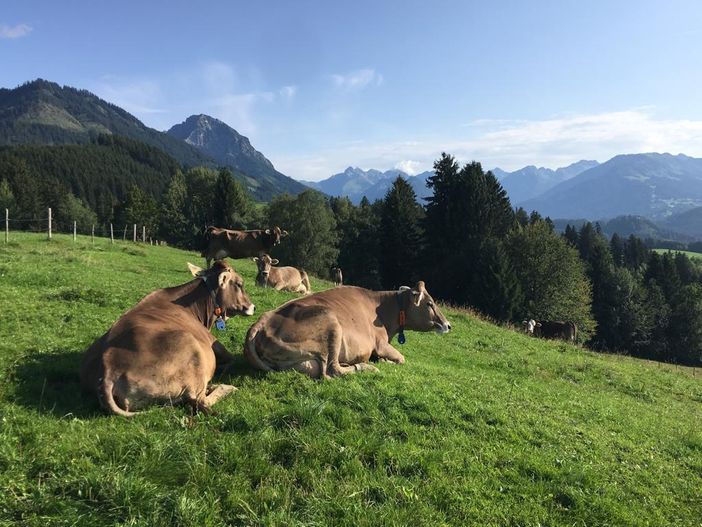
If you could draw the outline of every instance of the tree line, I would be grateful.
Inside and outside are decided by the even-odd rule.
[[[410,185],[400,176],[382,200],[371,203],[365,198],[357,207],[346,198],[328,198],[312,189],[297,196],[279,195],[267,204],[256,203],[227,169],[183,168],[156,149],[120,138],[103,138],[98,144],[56,146],[60,153],[53,169],[43,170],[52,157],[31,149],[18,156],[17,148],[0,150],[0,207],[12,209],[15,217],[45,217],[45,206],[54,206],[58,221],[77,221],[84,227],[93,223],[106,227],[109,223],[146,225],[149,235],[184,248],[201,249],[206,225],[234,228],[284,227],[291,234],[272,254],[285,263],[327,278],[335,265],[342,267],[346,283],[374,289],[392,289],[424,279],[433,295],[453,304],[471,306],[497,321],[519,323],[525,318],[575,321],[582,341],[591,347],[660,360],[699,365],[702,354],[702,268],[684,254],[656,254],[636,237],[607,239],[596,224],[587,223],[578,228],[567,226],[564,234],[557,233],[550,219],[513,207],[499,181],[476,162],[460,166],[452,156],[443,153],[434,166],[434,175],[427,180],[433,194],[421,205]],[[84,158],[70,149],[86,148]]]

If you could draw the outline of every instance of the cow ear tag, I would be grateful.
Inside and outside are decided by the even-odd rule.
[[[216,329],[220,331],[222,331],[226,330],[226,325],[224,320],[220,317],[219,316],[216,320],[215,325]]]

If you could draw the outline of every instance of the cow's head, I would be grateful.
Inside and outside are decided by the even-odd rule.
[[[451,329],[451,325],[426,289],[423,281],[419,281],[413,289],[406,286],[400,287],[400,292],[407,291],[405,298],[409,297],[409,301],[405,300],[404,302],[406,314],[406,325],[407,329],[419,331],[429,331],[434,330],[440,333],[446,333]]]
[[[288,236],[288,232],[280,229],[280,227],[276,226],[272,229],[267,229],[263,232],[268,236],[271,247],[279,244],[282,238]]]
[[[525,320],[522,323],[523,328],[526,333],[530,335],[534,335],[538,330],[541,326],[541,324],[533,319]]]
[[[204,270],[192,264],[188,263],[188,267],[193,275],[204,280],[208,289],[214,293],[217,304],[222,308],[224,319],[237,315],[253,315],[255,310],[255,305],[251,302],[244,289],[243,280],[239,274],[235,272],[231,266],[222,260],[216,260],[210,269]]]
[[[258,273],[256,279],[257,284],[264,287],[267,283],[271,268],[279,263],[279,259],[272,259],[268,254],[263,254],[259,257],[255,257],[251,259],[256,263],[258,269]]]

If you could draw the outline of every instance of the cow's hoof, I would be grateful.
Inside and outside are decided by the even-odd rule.
[[[366,363],[359,363],[354,365],[354,369],[359,372],[363,371],[368,372],[378,372],[379,370],[378,368],[373,365]]]

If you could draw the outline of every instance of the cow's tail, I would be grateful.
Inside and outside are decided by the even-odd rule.
[[[251,366],[264,371],[274,371],[271,367],[262,360],[258,354],[255,341],[259,330],[261,326],[261,320],[260,320],[250,328],[246,336],[244,346],[244,354]]]
[[[305,292],[308,294],[312,293],[311,286],[311,284],[307,273],[303,270],[299,273],[301,273],[302,282],[304,286],[305,286],[307,291]]]
[[[114,399],[113,390],[113,382],[106,376],[101,383],[100,392],[100,401],[105,409],[114,414],[126,417],[131,417],[137,414],[136,413],[125,410],[118,406],[118,405]]]

